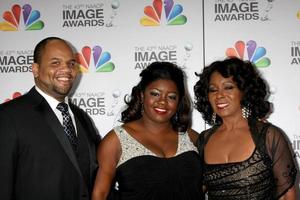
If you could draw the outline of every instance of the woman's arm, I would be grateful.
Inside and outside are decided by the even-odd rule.
[[[112,182],[115,176],[116,168],[118,162],[121,154],[121,146],[118,138],[114,131],[110,131],[104,138],[100,143],[98,148],[97,155],[97,159],[99,164],[99,168],[97,174],[92,195],[92,200],[106,200],[110,190]]]
[[[187,131],[191,140],[196,147],[197,138],[198,140],[199,133],[192,129],[188,129]]]
[[[293,187],[288,190],[279,200],[296,200],[296,190],[294,185]]]
[[[281,200],[296,200],[296,191],[295,184],[296,180],[297,172],[294,155],[292,148],[289,143],[288,138],[283,131],[279,128],[273,125],[270,125],[266,133],[266,150],[272,161],[272,168],[274,179],[276,182],[276,192],[275,196]]]

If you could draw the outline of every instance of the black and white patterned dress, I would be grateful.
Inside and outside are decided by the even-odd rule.
[[[293,186],[296,178],[296,169],[293,157],[284,134],[279,128],[273,125],[260,122],[256,122],[250,126],[251,133],[256,147],[251,156],[246,160],[239,162],[219,164],[206,164],[203,158],[203,174],[204,184],[207,189],[208,200],[272,200],[279,199],[287,190]],[[204,148],[210,137],[218,127],[214,127],[201,133],[198,140],[198,147],[200,155],[204,156]]]

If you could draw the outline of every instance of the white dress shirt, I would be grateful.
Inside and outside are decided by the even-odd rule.
[[[57,106],[60,102],[51,96],[47,94],[40,89],[36,86],[35,85],[35,89],[39,92],[38,93],[42,95],[48,103],[55,114],[62,125],[63,125],[63,119],[61,111],[60,111],[56,108]],[[72,119],[72,122],[75,128],[76,136],[77,134],[77,130],[75,120],[74,114],[73,113],[69,106],[68,101],[68,97],[65,97],[65,98],[64,102],[68,105],[69,109],[68,109]]]

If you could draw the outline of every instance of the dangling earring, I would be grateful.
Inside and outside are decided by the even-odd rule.
[[[174,119],[177,123],[179,119],[178,115],[177,111],[174,117]]]
[[[244,119],[248,119],[251,114],[251,111],[248,106],[246,106],[242,108],[242,115]]]
[[[211,120],[214,125],[216,122],[216,114],[215,111],[212,115]]]
[[[143,102],[139,103],[142,105],[140,105],[141,107],[140,112],[142,116],[144,112]]]

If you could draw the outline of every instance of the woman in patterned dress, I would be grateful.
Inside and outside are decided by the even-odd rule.
[[[222,61],[217,61],[204,68],[201,74],[199,74],[199,80],[194,87],[196,108],[202,115],[204,120],[213,127],[206,130],[201,133],[197,142],[199,153],[202,159],[203,167],[203,179],[209,200],[273,200],[277,199],[292,200],[296,200],[295,187],[296,170],[292,153],[285,135],[281,129],[270,123],[266,122],[265,118],[270,112],[270,103],[266,100],[269,94],[267,85],[253,64],[247,61],[243,61],[237,58],[229,58]]]

